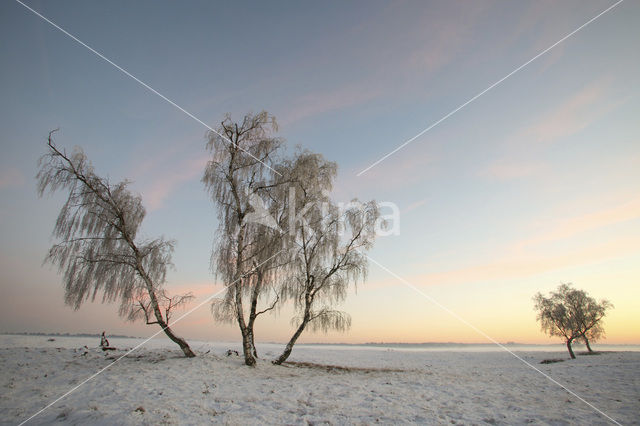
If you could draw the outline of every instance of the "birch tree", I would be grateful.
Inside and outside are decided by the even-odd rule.
[[[602,336],[604,330],[601,322],[607,310],[613,306],[606,300],[598,302],[584,291],[574,288],[569,284],[562,284],[546,298],[540,292],[534,296],[535,308],[538,312],[537,318],[540,322],[542,330],[551,336],[563,337],[572,360],[575,356],[571,345],[576,340],[583,340],[587,345],[588,351],[592,352],[589,343],[589,339],[594,340]]]
[[[146,212],[139,196],[130,193],[127,180],[114,184],[95,174],[93,167],[81,149],[76,148],[69,154],[55,145],[52,139],[53,131],[48,136],[48,152],[40,159],[37,177],[37,190],[41,197],[45,192],[68,191],[68,197],[59,214],[52,235],[59,241],[50,248],[45,261],[54,264],[63,275],[66,303],[77,309],[87,300],[95,300],[98,295],[102,294],[102,302],[120,302],[119,314],[126,319],[133,320],[144,317],[146,324],[158,324],[168,337],[180,347],[187,358],[195,356],[186,341],[174,333],[169,324],[171,312],[188,301],[191,295],[169,297],[164,288],[167,270],[170,266],[174,242],[160,238],[152,240],[139,240],[138,233]]]
[[[343,210],[333,203],[328,195],[336,175],[337,165],[324,159],[321,155],[305,152],[299,154],[289,164],[291,187],[288,203],[291,210],[296,212],[297,216],[290,216],[289,234],[292,239],[290,246],[290,272],[281,284],[281,293],[284,299],[293,301],[297,314],[292,320],[295,330],[282,353],[273,363],[280,364],[286,361],[299,337],[308,327],[312,331],[347,330],[351,324],[351,318],[347,313],[335,309],[335,305],[344,300],[351,285],[364,278],[367,272],[367,259],[363,252],[371,248],[375,238],[376,222],[380,216],[377,204],[373,201],[362,204],[355,200]]]
[[[589,353],[593,353],[590,343],[595,342],[604,336],[605,332],[604,329],[603,320],[608,310],[614,307],[610,302],[604,299],[598,302],[595,298],[589,296],[587,292],[583,290],[570,288],[568,291],[569,296],[568,300],[576,314],[577,321],[579,322],[581,334],[580,340],[584,342]]]
[[[551,336],[557,336],[563,338],[571,358],[575,360],[575,355],[572,348],[572,342],[581,336],[577,323],[570,310],[559,298],[552,296],[546,297],[539,293],[534,297],[535,309],[538,311],[537,318],[540,323],[542,331]]]
[[[283,141],[271,135],[277,130],[276,118],[263,111],[257,114],[248,114],[237,124],[227,115],[217,130],[208,133],[207,149],[211,152],[211,158],[206,167],[203,182],[217,208],[219,225],[211,261],[212,268],[222,280],[226,288],[224,297],[214,302],[212,308],[217,319],[236,322],[241,332],[244,358],[247,365],[255,365],[257,354],[255,346],[254,326],[258,316],[276,308],[279,296],[273,289],[274,281],[284,254],[281,247],[281,233],[278,221],[282,218],[282,205],[275,200],[272,193],[279,183],[276,158]]]

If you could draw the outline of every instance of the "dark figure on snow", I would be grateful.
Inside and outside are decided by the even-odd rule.
[[[109,342],[105,335],[105,331],[103,331],[101,337],[101,341],[100,345],[102,348],[109,347]]]
[[[103,331],[101,337],[100,347],[101,347],[103,351],[111,350],[115,350],[115,348],[111,347],[110,346],[109,342],[105,335],[105,331]]]

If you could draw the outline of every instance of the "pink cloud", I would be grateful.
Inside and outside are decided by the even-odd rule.
[[[481,172],[481,174],[498,180],[509,180],[522,178],[534,175],[546,168],[542,163],[511,163],[504,161],[492,164],[486,169]]]
[[[20,186],[25,183],[25,178],[21,171],[13,167],[11,167],[4,170],[0,171],[0,189]]]
[[[166,169],[152,179],[152,182],[144,187],[142,191],[144,202],[150,211],[156,210],[162,207],[165,201],[169,196],[173,192],[182,184],[200,177],[208,160],[204,155],[197,158],[185,159],[172,168]]]
[[[340,83],[334,88],[322,88],[293,99],[279,114],[282,124],[287,125],[306,118],[333,111],[364,104],[378,98],[388,98],[406,93],[425,101],[425,94],[421,91],[431,76],[440,71],[465,52],[478,38],[474,36],[480,17],[489,9],[485,3],[467,3],[463,9],[444,3],[438,7],[428,8],[407,17],[406,10],[391,5],[376,17],[367,20],[352,28],[351,35],[355,37],[367,37],[370,41],[369,47],[359,48],[357,52],[342,51],[339,47],[337,52],[332,51],[330,60],[322,56],[317,57],[319,69],[335,59],[334,55],[341,55],[343,61],[357,63],[362,72],[358,79]],[[390,37],[381,37],[380,28],[388,25],[390,20],[406,21],[407,25]],[[399,44],[408,41],[412,44],[399,48]]]
[[[584,87],[535,118],[508,137],[506,149],[511,151],[501,159],[490,164],[479,172],[481,176],[502,180],[510,180],[539,175],[543,172],[548,172],[548,168],[544,163],[530,159],[534,154],[549,145],[561,142],[563,139],[579,133],[598,120],[624,100],[606,101],[607,90],[611,82],[611,78],[604,78]],[[527,159],[521,159],[525,153]]]
[[[409,204],[409,205],[402,209],[402,213],[405,214],[417,209],[427,204],[428,199],[422,199]]]
[[[311,117],[328,112],[342,109],[362,104],[367,102],[382,95],[383,91],[381,87],[372,86],[360,83],[355,85],[349,85],[334,89],[306,94],[299,98],[293,100],[291,105],[289,105],[281,115],[283,117],[278,121],[284,125],[288,125],[303,119]]]
[[[224,288],[224,284],[214,281],[198,281],[194,282],[187,282],[171,283],[167,286],[167,290],[172,294],[192,293],[195,298],[195,302],[198,303],[214,294]]]
[[[635,199],[612,207],[589,213],[565,219],[559,220],[550,230],[538,234],[533,238],[521,241],[516,245],[516,249],[519,251],[527,247],[538,246],[544,243],[568,239],[572,237],[612,225],[640,218],[640,199]]]
[[[435,20],[430,23],[428,32],[423,31],[413,35],[414,38],[425,40],[420,48],[414,50],[410,53],[404,66],[413,72],[418,71],[421,77],[439,71],[450,63],[467,47],[474,43],[474,29],[480,16],[485,10],[485,5],[478,4],[468,4],[463,13],[460,9],[452,13],[447,19]],[[429,38],[424,38],[427,33]]]
[[[337,197],[349,199],[354,196],[359,196],[373,188],[378,195],[388,191],[393,191],[423,182],[427,177],[436,172],[436,156],[417,153],[411,149],[407,149],[398,152],[393,161],[386,162],[384,167],[374,167],[366,173],[354,179],[354,175],[364,167],[362,162],[357,168],[343,171],[339,176],[334,191]]]
[[[558,255],[507,255],[492,262],[464,267],[446,271],[408,277],[408,281],[417,286],[427,286],[454,285],[498,280],[519,279],[537,275],[550,271],[598,262],[626,255],[640,251],[640,236],[628,236],[609,241],[605,243],[582,248]],[[398,285],[398,281],[392,280],[387,280],[374,283],[373,287],[378,287]]]
[[[580,132],[598,119],[614,106],[610,103],[606,103],[603,99],[611,80],[607,78],[596,82],[583,88],[536,120],[534,124],[527,126],[519,131],[512,138],[517,144],[523,141],[541,144],[551,143]]]
[[[511,242],[498,251],[493,259],[483,263],[465,265],[447,270],[405,277],[414,285],[454,285],[499,280],[520,279],[560,269],[590,264],[640,252],[640,234],[628,231],[611,235],[609,239],[587,245],[570,240],[576,237],[617,224],[640,219],[640,200],[636,198],[630,199],[629,194],[618,194],[618,199],[627,197],[627,201],[623,201],[611,207],[572,217],[557,219],[547,231],[532,230],[533,236]],[[371,283],[367,283],[367,288],[385,287],[398,284],[397,281],[384,279]],[[573,243],[571,248],[557,250],[566,245],[546,244],[564,240]]]
[[[175,161],[176,157],[182,152],[180,144],[172,144],[167,147],[160,149],[151,146],[147,143],[141,145],[141,151],[135,157],[135,165],[131,172],[131,176],[136,180],[157,170],[165,167],[166,164]]]

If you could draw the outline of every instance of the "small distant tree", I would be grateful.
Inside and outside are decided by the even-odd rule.
[[[126,319],[133,320],[143,317],[147,324],[158,324],[169,338],[179,346],[187,358],[195,356],[186,341],[175,334],[169,325],[171,312],[188,301],[191,295],[169,297],[163,288],[175,243],[161,238],[142,242],[136,237],[146,212],[139,197],[133,194],[127,189],[128,181],[111,184],[108,179],[97,176],[83,151],[77,148],[70,154],[57,148],[52,139],[53,131],[48,136],[48,152],[39,161],[38,183],[37,187],[40,197],[47,191],[67,190],[69,195],[59,214],[52,235],[60,241],[51,247],[45,261],[58,266],[59,271],[64,273],[65,302],[77,310],[87,299],[93,300],[102,292],[102,302],[120,301],[119,314]]]
[[[534,296],[535,308],[538,313],[537,318],[540,322],[542,330],[551,336],[558,336],[564,339],[571,358],[576,358],[571,345],[576,340],[583,340],[587,345],[588,351],[592,352],[588,340],[594,341],[605,333],[601,322],[606,312],[612,305],[606,300],[598,302],[582,290],[575,289],[569,284],[561,284],[558,289],[546,297],[539,293]]]
[[[371,248],[375,239],[376,222],[380,216],[377,204],[373,201],[363,204],[354,200],[351,205],[342,209],[335,205],[326,194],[330,191],[336,174],[337,165],[324,159],[321,155],[304,152],[297,155],[289,166],[291,177],[289,204],[297,212],[305,213],[290,221],[289,235],[292,239],[289,250],[291,274],[282,281],[281,292],[284,300],[292,300],[298,315],[292,319],[295,329],[283,352],[273,363],[281,364],[289,357],[297,340],[308,326],[312,331],[345,330],[351,326],[351,318],[347,313],[334,309],[335,304],[344,300],[350,286],[366,276],[368,262],[363,252]]]

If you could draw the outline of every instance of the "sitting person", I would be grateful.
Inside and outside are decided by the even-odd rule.
[[[101,337],[100,347],[101,347],[103,351],[111,350],[115,350],[115,348],[111,347],[110,348],[109,342],[105,335],[105,331],[103,331]]]

